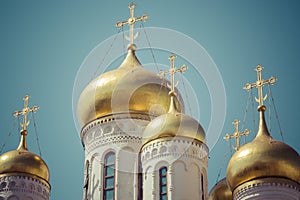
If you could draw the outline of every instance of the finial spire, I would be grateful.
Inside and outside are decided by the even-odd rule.
[[[129,47],[130,45],[131,47],[134,43],[134,39],[136,39],[138,35],[138,31],[134,36],[134,24],[138,21],[144,20],[145,22],[148,18],[148,15],[144,14],[143,16],[139,17],[134,17],[134,11],[135,5],[136,4],[132,3],[129,5],[130,13],[130,19],[129,17],[127,21],[118,21],[115,26],[119,28],[126,24],[128,24],[130,28],[130,36],[125,38],[130,41]]]
[[[162,78],[167,74],[169,74],[171,77],[171,85],[168,84],[168,87],[172,90],[170,90],[169,94],[171,97],[171,102],[170,106],[169,113],[176,112],[177,112],[176,103],[175,105],[174,98],[176,97],[175,86],[176,88],[175,79],[175,73],[179,72],[183,72],[187,70],[187,66],[185,65],[181,66],[183,67],[177,68],[175,66],[174,61],[176,57],[173,53],[169,58],[170,62],[170,69],[167,71],[161,71],[158,75]]]
[[[181,66],[183,67],[177,68],[175,66],[174,61],[176,57],[173,53],[169,58],[170,62],[170,69],[167,71],[162,71],[158,74],[161,78],[165,76],[167,74],[169,74],[171,77],[171,85],[168,85],[171,90],[170,93],[175,93],[175,85],[176,87],[175,78],[175,74],[178,72],[183,72],[187,70],[187,66],[185,65]]]
[[[254,87],[256,87],[258,90],[258,98],[255,97],[256,101],[259,103],[259,107],[257,108],[261,108],[263,106],[263,102],[266,100],[267,96],[268,95],[263,96],[263,86],[266,84],[274,84],[276,82],[276,78],[272,77],[270,79],[266,80],[262,79],[262,73],[263,67],[260,65],[258,65],[255,69],[255,70],[257,73],[257,80],[256,82],[251,84],[249,83],[246,84],[243,89],[247,90],[248,92]]]
[[[240,146],[240,142],[239,140],[240,136],[244,136],[243,135],[247,136],[249,134],[249,130],[248,129],[244,129],[246,130],[242,132],[239,131],[239,123],[240,121],[236,119],[231,123],[233,124],[235,128],[235,132],[233,134],[229,134],[227,133],[224,138],[227,141],[232,138],[235,138],[236,146],[232,148],[237,151],[238,151]]]
[[[27,120],[27,116],[29,113],[30,112],[36,112],[39,108],[39,107],[35,105],[35,106],[31,107],[33,108],[28,107],[28,102],[30,98],[30,96],[29,95],[25,95],[24,99],[23,97],[24,104],[24,108],[20,111],[15,111],[13,114],[14,117],[18,117],[19,115],[23,115],[23,122],[20,124],[22,128],[22,131],[27,131],[27,126],[29,125],[30,121],[31,120]]]
[[[30,98],[30,96],[29,95],[25,95],[24,99],[23,97],[24,103],[24,108],[20,111],[15,111],[13,114],[14,117],[18,117],[19,115],[23,115],[23,122],[20,123],[20,125],[22,128],[21,133],[20,131],[21,136],[21,140],[19,145],[17,149],[20,150],[28,150],[27,147],[26,140],[26,136],[28,133],[27,128],[28,124],[29,126],[30,120],[27,120],[27,116],[29,112],[35,112],[40,108],[37,106],[33,106],[32,108],[28,107],[28,102]]]

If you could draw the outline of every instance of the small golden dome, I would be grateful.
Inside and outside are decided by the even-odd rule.
[[[249,181],[264,178],[270,178],[274,177],[281,178],[285,178],[293,181],[300,184],[300,158],[297,152],[292,148],[286,144],[282,142],[274,140],[270,135],[267,128],[264,116],[265,107],[263,106],[259,108],[260,114],[260,120],[259,129],[256,138],[251,142],[243,146],[233,155],[228,164],[226,177],[227,177],[228,184],[232,191],[240,185]]]
[[[77,114],[80,125],[83,126],[96,119],[108,115],[120,113],[141,113],[153,116],[158,116],[167,112],[170,104],[170,99],[168,94],[170,90],[168,87],[161,84],[166,80],[160,78],[157,74],[143,68],[135,55],[135,45],[130,45],[127,56],[119,68],[105,73],[101,75],[88,84],[81,94],[78,103]],[[176,104],[180,104],[177,100]]]
[[[224,178],[217,183],[215,185],[211,190],[209,194],[209,200],[231,200],[233,199],[231,190],[229,188],[226,181],[226,178]]]
[[[42,158],[35,154],[31,152],[29,152],[26,146],[25,135],[22,135],[21,141],[19,147],[15,150],[4,153],[0,156],[0,175],[4,174],[17,173],[22,173],[35,176],[40,178],[48,182],[49,182],[50,177],[49,172],[49,170],[46,164]]]
[[[182,113],[177,112],[177,107],[176,109],[175,103],[171,103],[170,107],[169,112],[158,117],[151,121],[146,127],[143,133],[143,145],[151,141],[162,138],[173,137],[171,138],[178,137],[182,137],[191,139],[196,140],[200,142],[205,143],[205,133],[202,127],[196,120],[189,116]],[[175,102],[175,96],[171,96],[171,102]]]

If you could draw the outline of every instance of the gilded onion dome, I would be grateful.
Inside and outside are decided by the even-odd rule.
[[[99,76],[87,85],[79,97],[77,113],[79,124],[83,126],[92,121],[99,118],[114,114],[125,113],[131,113],[144,114],[155,117],[167,112],[170,104],[170,99],[168,95],[170,89],[162,84],[165,80],[160,78],[157,74],[143,68],[135,54],[136,47],[132,43],[128,48],[128,53],[125,59],[117,69],[107,72]],[[175,104],[179,107],[179,110],[181,110],[179,101],[176,100]]]
[[[16,174],[23,175],[27,175],[42,179],[48,183],[49,183],[49,177],[50,179],[49,171],[48,167],[43,159],[39,156],[27,150],[26,140],[27,130],[22,130],[21,133],[21,140],[19,145],[17,149],[4,153],[0,156],[0,176],[3,175]]]
[[[149,123],[146,127],[143,133],[143,145],[154,140],[170,138],[184,138],[192,140],[195,140],[200,142],[205,143],[205,133],[202,127],[196,120],[189,116],[179,112],[175,105],[176,94],[171,92],[171,103],[170,107],[169,112],[156,118]]]
[[[259,110],[260,114],[260,118],[259,129],[257,135],[253,141],[241,147],[232,157],[228,165],[226,177],[230,188],[233,191],[239,186],[245,183],[249,182],[253,180],[257,180],[265,178],[281,178],[293,181],[300,184],[300,158],[297,152],[292,148],[286,144],[282,142],[273,139],[270,135],[267,128],[264,115],[265,106],[260,106],[258,110]]]
[[[209,194],[209,199],[207,200],[231,200],[233,199],[231,190],[229,188],[226,181],[226,178],[223,178],[217,183],[215,185],[211,190]]]

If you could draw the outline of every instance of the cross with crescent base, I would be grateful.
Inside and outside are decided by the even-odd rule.
[[[263,106],[263,102],[266,100],[267,96],[268,95],[263,96],[263,86],[266,84],[274,84],[276,82],[276,78],[272,77],[270,79],[266,80],[262,79],[262,73],[263,67],[260,65],[258,65],[255,69],[255,70],[257,73],[257,80],[256,82],[251,84],[249,83],[248,83],[242,88],[249,92],[253,87],[256,87],[258,90],[258,98],[255,97],[256,101],[259,103],[259,107]]]
[[[229,134],[227,133],[224,138],[227,141],[232,138],[235,138],[236,146],[232,148],[237,151],[238,151],[240,146],[240,142],[239,140],[240,136],[244,136],[243,135],[247,136],[249,134],[249,130],[248,129],[244,129],[246,130],[242,132],[239,131],[239,126],[238,126],[240,121],[236,119],[237,120],[234,120],[232,124],[233,124],[235,128],[235,132],[233,134]]]
[[[169,58],[170,62],[170,69],[167,71],[162,71],[158,74],[161,78],[165,76],[167,74],[169,74],[171,77],[171,85],[168,85],[171,90],[170,93],[173,92],[175,92],[175,73],[179,72],[183,72],[187,70],[187,66],[185,65],[184,65],[180,68],[175,68],[174,61],[176,57],[175,55],[171,55]]]
[[[138,21],[144,20],[145,22],[148,18],[148,15],[144,14],[143,16],[139,17],[134,17],[134,11],[135,5],[136,4],[132,3],[129,5],[130,13],[130,18],[126,21],[122,21],[124,22],[119,21],[116,23],[116,27],[120,28],[121,27],[126,24],[128,24],[130,28],[130,35],[129,37],[130,45],[132,45],[134,41],[134,39],[136,39],[138,32],[135,36],[134,33],[134,24]]]
[[[31,108],[28,107],[28,100],[31,98],[29,97],[31,96],[27,95],[23,98],[24,102],[24,108],[20,111],[15,111],[13,114],[14,117],[18,117],[19,115],[23,115],[23,122],[21,123],[20,124],[22,128],[22,131],[26,131],[27,130],[27,126],[28,126],[30,122],[31,121],[27,120],[27,116],[29,112],[36,112],[39,108],[38,106],[34,106]]]

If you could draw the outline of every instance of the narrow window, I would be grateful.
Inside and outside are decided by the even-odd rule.
[[[202,200],[204,200],[204,178],[202,172],[201,175],[201,186],[202,196]]]
[[[106,200],[112,200],[116,199],[114,197],[115,173],[115,154],[112,152],[108,152],[110,153],[107,153],[104,159],[104,186],[103,199]]]
[[[167,167],[162,167],[161,169],[160,167],[159,174],[159,180],[160,194],[159,192],[160,196],[160,200],[167,200]]]
[[[84,188],[84,200],[86,200],[88,196],[88,191],[89,187],[88,189],[89,183],[89,162],[87,159],[85,169],[85,173]]]

